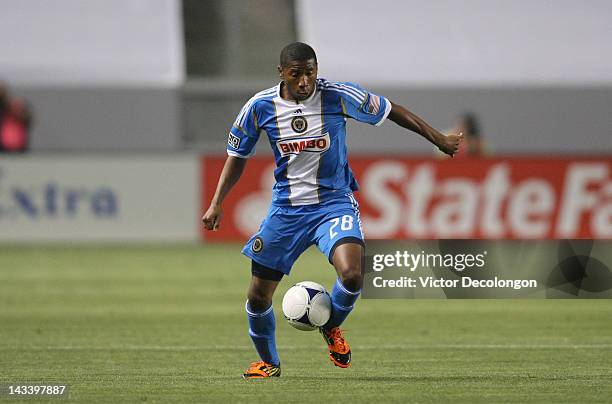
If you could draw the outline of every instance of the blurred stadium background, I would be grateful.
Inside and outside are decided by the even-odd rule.
[[[319,339],[278,325],[281,354],[286,353],[286,377],[272,386],[245,386],[235,379],[253,357],[242,308],[248,277],[248,261],[238,253],[242,241],[257,228],[269,201],[272,159],[267,138],[260,139],[257,158],[250,162],[245,177],[227,201],[222,230],[204,235],[199,226],[223,161],[228,129],[242,105],[253,93],[277,84],[278,53],[285,44],[299,39],[312,45],[319,55],[320,77],[355,82],[406,106],[443,131],[453,127],[458,115],[470,111],[480,119],[485,156],[442,161],[427,142],[387,122],[378,128],[350,123],[348,141],[353,166],[363,189],[360,196],[366,236],[386,239],[443,238],[518,239],[612,239],[612,3],[605,1],[437,1],[198,0],[0,0],[0,80],[31,105],[34,118],[28,153],[0,156],[0,384],[53,381],[72,384],[71,398],[83,401],[188,401],[245,400],[257,396],[295,400],[307,397],[328,399],[362,391],[359,400],[500,402],[504,401],[609,401],[612,396],[612,305],[607,301],[417,301],[363,301],[348,324],[363,361],[345,376],[327,366]],[[311,250],[299,262],[291,281],[310,279],[330,284],[334,276],[324,258]]]

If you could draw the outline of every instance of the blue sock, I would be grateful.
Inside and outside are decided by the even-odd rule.
[[[276,348],[275,339],[275,319],[272,306],[271,306],[263,312],[258,313],[251,310],[247,301],[245,308],[247,313],[249,325],[249,334],[261,359],[267,363],[279,366],[280,362]]]
[[[328,330],[337,327],[342,324],[352,310],[356,301],[360,294],[361,290],[353,292],[347,290],[342,284],[339,278],[335,282],[331,295],[332,307],[332,313],[329,321],[325,324],[324,328]]]

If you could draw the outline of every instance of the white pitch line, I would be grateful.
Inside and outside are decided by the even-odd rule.
[[[433,349],[474,350],[480,349],[499,350],[542,349],[612,349],[612,344],[439,344],[413,345],[394,344],[390,345],[379,345],[369,346],[361,345],[353,346],[354,350],[368,351],[387,350],[410,350]],[[250,350],[254,348],[250,345],[226,345],[198,346],[176,345],[177,346],[150,345],[76,346],[65,345],[67,346],[0,346],[0,350],[4,351],[17,350],[36,350],[40,351],[49,350],[69,351],[74,350],[82,350],[105,351],[112,350],[135,351],[212,351],[235,350]],[[317,347],[308,345],[295,345],[291,346],[279,345],[278,350],[310,350]]]

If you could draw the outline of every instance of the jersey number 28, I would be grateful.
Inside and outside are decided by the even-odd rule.
[[[334,230],[340,223],[340,229],[343,231],[351,230],[353,226],[353,217],[349,215],[344,215],[344,216],[333,219],[329,221],[333,224],[332,225],[329,230],[330,234],[330,238],[334,238],[338,233]]]

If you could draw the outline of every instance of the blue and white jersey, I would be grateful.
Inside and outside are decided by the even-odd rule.
[[[276,183],[273,189],[272,205],[281,206],[296,206],[322,203],[358,189],[358,185],[348,164],[346,142],[346,122],[348,118],[378,126],[385,120],[391,109],[391,103],[384,97],[368,92],[355,84],[332,82],[319,78],[316,83],[316,89],[308,99],[298,102],[285,100],[280,95],[281,84],[258,93],[247,102],[238,115],[228,136],[227,155],[247,158],[253,155],[261,130],[266,132],[274,154],[277,167],[274,172]]]

